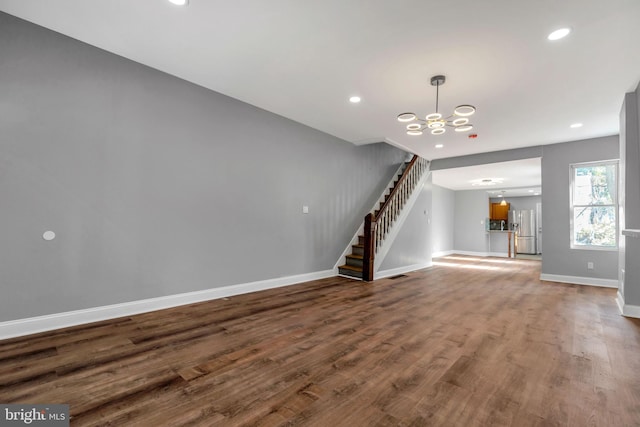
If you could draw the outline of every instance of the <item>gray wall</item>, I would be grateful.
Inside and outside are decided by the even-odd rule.
[[[471,155],[454,157],[448,158],[436,159],[431,162],[431,171],[455,168],[504,162],[518,160],[534,158],[538,158],[542,156],[542,146],[534,146],[515,149],[481,153]]]
[[[487,251],[494,256],[507,256],[509,253],[509,237],[507,233],[499,232],[490,232],[488,237],[489,241],[489,246]],[[514,251],[514,237],[512,234],[511,239],[511,250]]]
[[[605,137],[543,146],[542,163],[542,206],[543,249],[542,274],[548,274],[617,280],[618,251],[570,249],[570,164],[575,163],[617,159],[619,155],[619,142],[617,136]],[[594,262],[594,270],[587,270],[587,262]]]
[[[625,217],[625,227],[632,229],[640,229],[640,89],[636,89],[636,91],[625,95],[625,102],[629,107],[626,122],[625,155],[626,159],[625,166],[625,208],[626,212]]]
[[[432,241],[431,230],[432,192],[431,175],[421,190],[417,199],[385,258],[380,268],[380,271],[388,270],[418,264],[426,264],[431,262]]]
[[[635,92],[626,94],[621,114],[620,154],[621,158],[621,186],[620,190],[621,206],[621,227],[629,229],[640,229],[640,107],[640,85]],[[621,285],[619,291],[623,298],[625,305],[640,306],[640,251],[640,238],[620,236],[621,243],[619,254],[619,281]],[[621,271],[625,271],[624,278]]]
[[[0,270],[2,274],[0,321],[22,318],[330,269],[406,154],[384,143],[357,147],[323,133],[58,34],[0,13],[0,199],[3,207],[0,228]],[[55,230],[58,238],[48,243],[40,237],[45,230]],[[302,215],[302,205],[310,206],[310,214]]]
[[[618,136],[601,138],[491,153],[454,158],[434,160],[432,165],[434,170],[498,162],[530,157],[542,157],[542,179],[543,193],[541,198],[535,197],[513,198],[509,200],[513,208],[522,209],[535,209],[535,203],[541,200],[543,207],[543,254],[542,273],[567,276],[588,277],[617,280],[618,275],[617,271],[618,255],[615,251],[570,250],[569,219],[570,213],[569,196],[570,174],[569,167],[571,163],[614,159],[618,158]],[[484,227],[480,222],[488,216],[488,196],[484,190],[455,191],[454,247],[455,251],[507,253],[506,235],[494,233],[488,237]],[[441,219],[434,213],[434,230],[440,227]],[[588,261],[594,262],[595,270],[587,270]],[[434,231],[434,242],[437,235]]]
[[[432,185],[433,200],[432,209],[432,231],[433,253],[454,251],[454,235],[455,199],[455,191],[435,185]]]
[[[484,190],[463,190],[455,192],[454,247],[456,251],[460,251],[486,253],[488,249],[488,237],[485,222],[489,215],[489,200],[488,193]]]

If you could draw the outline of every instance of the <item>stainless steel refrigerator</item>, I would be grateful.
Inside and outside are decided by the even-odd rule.
[[[510,211],[510,222],[512,229],[517,231],[516,243],[517,247],[517,253],[530,254],[536,254],[536,236],[537,232],[535,211],[533,209],[529,210],[514,210]]]

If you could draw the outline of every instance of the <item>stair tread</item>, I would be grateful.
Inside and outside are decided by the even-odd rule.
[[[363,248],[364,248],[364,245],[362,244],[353,244],[352,247]]]
[[[363,255],[352,254],[348,254],[347,256],[346,254],[346,258],[350,258],[363,259]]]
[[[360,267],[348,265],[344,265],[337,267],[340,269],[350,270],[360,272],[362,272],[362,267]]]

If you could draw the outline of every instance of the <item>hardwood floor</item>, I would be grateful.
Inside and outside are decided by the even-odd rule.
[[[364,283],[339,277],[15,339],[0,341],[0,403],[69,403],[73,426],[124,425],[278,426],[283,425],[328,426],[547,426],[640,426],[640,320],[620,317],[614,299],[616,290],[539,281],[539,261],[453,256],[437,259],[433,268],[395,278]]]

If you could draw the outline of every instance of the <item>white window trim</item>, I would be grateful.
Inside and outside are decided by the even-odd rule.
[[[619,251],[619,226],[620,228],[619,218],[619,160],[615,159],[608,160],[587,162],[575,163],[570,164],[569,173],[570,171],[570,208],[569,212],[570,218],[570,233],[569,237],[571,249],[580,250],[615,251]],[[615,180],[616,184],[615,199],[613,204],[599,205],[574,205],[573,201],[575,178],[575,170],[577,167],[594,166],[605,166],[608,165],[615,165]],[[613,207],[615,212],[616,228],[615,239],[615,246],[581,245],[574,244],[574,209],[582,207],[594,207],[592,206],[603,207]]]

